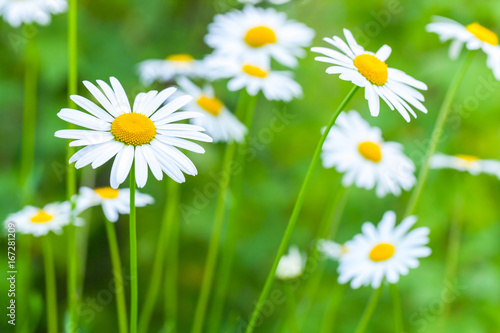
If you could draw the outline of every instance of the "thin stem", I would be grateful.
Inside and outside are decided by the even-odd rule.
[[[207,259],[200,293],[196,309],[193,326],[191,332],[194,333],[199,333],[202,331],[212,283],[214,276],[223,224],[225,218],[226,208],[227,194],[232,174],[233,162],[238,144],[234,142],[227,146],[223,159],[221,184],[220,186],[211,238],[209,244]],[[246,108],[247,112],[253,112],[256,102],[257,96],[250,96],[245,90],[241,94],[236,116],[240,117]]]
[[[355,332],[356,333],[364,333],[369,322],[373,314],[378,302],[380,298],[383,287],[383,281],[378,289],[373,290],[373,292],[368,304],[367,305],[364,312],[359,324]]]
[[[399,333],[404,332],[403,316],[402,311],[401,300],[399,290],[396,284],[391,284],[390,287],[390,292],[393,306],[393,310],[394,322],[395,333]]]
[[[114,279],[116,297],[117,315],[119,326],[119,333],[127,333],[128,331],[127,314],[124,283],[122,272],[122,268],[119,249],[114,223],[110,222],[106,217],[105,220],[105,225],[107,234],[112,266],[112,271]]]
[[[346,285],[344,283],[343,285],[335,284],[326,309],[321,328],[320,333],[328,333],[334,331],[334,327],[336,318],[338,313],[343,295],[346,289]]]
[[[430,159],[435,153],[442,134],[445,123],[448,116],[454,99],[457,93],[458,89],[471,62],[477,51],[473,51],[468,54],[457,71],[449,87],[442,104],[431,137],[418,178],[417,183],[410,198],[405,213],[405,217],[413,214],[428,176]]]
[[[175,227],[179,200],[179,186],[175,181],[168,179],[166,182],[166,194],[162,224],[157,244],[157,249],[155,255],[151,276],[148,286],[146,297],[142,307],[139,319],[139,332],[143,333],[147,333],[152,314],[158,298],[163,275],[165,259],[165,255],[171,253],[173,246],[174,239],[173,235],[173,231]],[[167,287],[166,282],[165,284],[169,297],[165,301],[176,308],[176,288],[171,289]],[[176,314],[169,313],[164,320],[169,322],[175,321]]]
[[[312,178],[313,173],[317,166],[320,156],[322,147],[330,130],[334,124],[337,118],[340,113],[351,99],[359,88],[358,86],[355,86],[349,93],[332,116],[328,124],[317,145],[310,165],[296,201],[288,224],[277,253],[261,294],[252,314],[250,321],[246,329],[246,333],[251,333],[254,329],[262,307],[269,293],[273,283],[276,269],[280,259],[287,249],[289,241],[299,215],[305,196],[307,188]]]
[[[288,315],[286,320],[288,324],[289,331],[292,333],[299,333],[300,331],[298,327],[298,326],[295,313],[296,309],[296,306],[295,293],[290,283],[285,283],[286,284],[285,286],[287,298]]]
[[[130,213],[129,217],[130,227],[130,268],[131,290],[131,302],[130,325],[130,333],[137,333],[138,305],[138,284],[137,253],[137,241],[136,218],[135,195],[136,190],[135,171],[135,162],[133,162],[130,172]]]
[[[55,273],[52,245],[51,244],[50,235],[43,236],[43,253],[45,276],[46,297],[47,325],[47,333],[58,333],[58,318],[56,282]]]

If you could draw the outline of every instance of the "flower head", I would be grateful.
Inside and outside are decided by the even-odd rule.
[[[164,59],[151,59],[141,62],[138,66],[138,71],[142,84],[148,86],[156,81],[164,83],[166,82],[170,82],[180,77],[198,78],[204,76],[204,68],[202,60],[197,60],[189,54],[175,54],[168,56]]]
[[[103,91],[88,81],[83,81],[86,87],[103,107],[102,108],[82,96],[75,95],[71,96],[73,101],[89,113],[64,108],[57,114],[63,120],[88,129],[61,130],[54,133],[57,138],[75,139],[69,146],[86,146],[71,157],[69,163],[76,162],[75,167],[80,168],[90,164],[96,169],[115,156],[111,171],[110,182],[112,188],[116,189],[127,177],[134,161],[137,187],[144,187],[147,181],[149,168],[156,179],[161,180],[164,173],[177,182],[185,182],[184,173],[196,176],[197,170],[193,163],[176,147],[204,154],[204,148],[186,139],[209,142],[213,140],[201,131],[200,127],[188,124],[174,123],[178,121],[203,116],[195,112],[177,111],[192,100],[191,96],[181,96],[162,106],[166,99],[175,92],[176,88],[168,88],[160,92],[152,91],[137,94],[132,109],[123,87],[116,78],[111,77],[111,86],[100,80],[96,81]]]
[[[500,180],[500,160],[480,159],[477,157],[472,155],[458,154],[453,156],[437,153],[431,157],[430,163],[430,167],[436,169],[451,168],[460,171],[466,171],[473,175],[477,175],[482,173],[492,175],[498,177]]]
[[[341,113],[328,135],[322,149],[322,161],[325,168],[335,167],[337,171],[345,173],[342,180],[344,186],[354,185],[360,188],[371,189],[375,187],[377,196],[382,197],[389,193],[397,196],[401,194],[401,189],[408,190],[412,188],[416,181],[414,174],[415,167],[412,161],[404,154],[402,145],[395,142],[385,142],[382,137],[380,128],[372,127],[354,110],[347,113]]]
[[[68,6],[67,0],[0,0],[0,14],[11,26],[16,27],[20,26],[22,24],[28,24],[37,23],[41,25],[46,25],[50,23],[51,19],[51,14],[58,14],[66,11]]]
[[[338,50],[322,47],[313,47],[311,51],[325,55],[314,58],[316,60],[334,65],[326,69],[327,74],[340,74],[340,79],[349,81],[358,86],[365,88],[365,98],[368,102],[371,115],[378,116],[380,109],[380,98],[393,110],[397,110],[408,123],[411,115],[416,118],[417,116],[413,109],[413,107],[427,114],[427,110],[422,103],[424,99],[423,95],[415,89],[427,90],[427,86],[423,83],[397,69],[388,67],[386,62],[392,51],[388,45],[382,46],[376,53],[365,51],[363,47],[358,44],[349,30],[344,29],[344,33],[347,43],[337,36],[330,38],[323,38],[326,42],[331,44]]]
[[[288,253],[281,257],[276,270],[276,278],[282,280],[287,280],[296,278],[300,276],[303,272],[305,268],[306,260],[305,255],[301,254],[297,246],[291,246]]]
[[[322,254],[330,259],[339,260],[341,256],[345,254],[345,248],[343,245],[330,240],[323,239],[319,239],[317,245],[317,250]]]

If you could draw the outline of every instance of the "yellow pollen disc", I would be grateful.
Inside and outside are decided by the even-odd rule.
[[[244,38],[245,42],[250,46],[256,48],[261,47],[267,44],[271,44],[276,43],[277,40],[275,32],[271,29],[265,26],[258,26],[252,28],[248,30]]]
[[[125,113],[115,118],[111,125],[111,132],[117,141],[130,145],[137,146],[146,144],[152,141],[156,134],[156,128],[152,120],[140,113]]]
[[[31,218],[31,222],[34,223],[43,223],[50,222],[53,218],[53,216],[47,213],[43,210],[39,210],[39,211],[36,215]]]
[[[221,111],[223,107],[223,103],[218,99],[214,97],[211,97],[203,95],[197,100],[197,104],[206,111],[215,116],[217,116]]]
[[[395,251],[395,249],[393,245],[386,243],[381,243],[372,248],[370,252],[369,256],[371,260],[377,262],[384,261],[390,258],[394,255]]]
[[[466,29],[471,33],[478,39],[486,43],[493,45],[497,45],[499,44],[499,40],[497,34],[496,34],[492,31],[480,25],[480,24],[476,22],[466,26]]]
[[[459,158],[467,162],[473,162],[478,160],[479,158],[475,156],[462,154],[458,154],[454,156],[458,158]]]
[[[384,85],[387,81],[388,77],[387,64],[379,59],[373,55],[367,54],[361,54],[355,58],[353,62],[355,66],[362,75],[370,82],[376,85],[380,86]]]
[[[194,61],[194,59],[191,55],[187,54],[174,54],[167,57],[166,56],[166,60],[171,61],[186,62],[190,62]]]
[[[267,72],[260,68],[252,65],[248,65],[248,64],[243,66],[242,70],[246,73],[252,76],[263,78],[267,77]]]
[[[367,141],[363,142],[358,145],[358,150],[361,155],[366,159],[376,163],[380,162],[382,158],[381,149],[379,145],[373,142]]]
[[[119,191],[110,187],[103,187],[99,188],[95,188],[94,190],[101,198],[106,199],[113,199],[117,197],[118,197]]]

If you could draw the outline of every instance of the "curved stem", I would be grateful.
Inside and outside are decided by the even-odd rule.
[[[47,326],[47,333],[58,333],[57,297],[55,271],[52,246],[49,237],[51,236],[46,234],[43,238],[43,254],[44,262],[45,278],[46,294],[46,298]]]
[[[137,241],[136,218],[135,195],[136,184],[135,177],[135,162],[133,162],[130,172],[130,213],[129,217],[130,231],[130,268],[131,290],[131,302],[130,325],[130,333],[137,333],[138,304],[138,298],[137,253]]]
[[[391,284],[390,287],[390,292],[393,305],[393,309],[394,323],[395,333],[399,333],[404,332],[403,318],[401,302],[400,294],[398,288],[396,284]]]
[[[119,325],[119,333],[127,333],[128,331],[127,315],[124,283],[123,279],[121,262],[118,243],[114,224],[105,217],[105,225],[107,234],[112,266],[112,271],[114,279],[115,287],[117,312],[117,316]]]
[[[296,201],[289,221],[271,269],[269,273],[264,286],[245,332],[249,333],[253,332],[255,324],[259,316],[262,307],[269,293],[273,283],[276,269],[280,259],[286,250],[301,209],[305,196],[307,188],[312,178],[313,173],[317,166],[320,156],[322,147],[331,128],[334,124],[338,116],[359,88],[358,86],[355,86],[349,93],[332,116],[323,134],[316,147],[312,160]]]
[[[449,87],[442,104],[433,130],[428,148],[420,171],[418,176],[417,183],[410,198],[405,213],[405,217],[413,214],[428,176],[430,159],[436,151],[446,120],[448,116],[454,99],[465,74],[476,52],[474,51],[468,54],[457,71]]]
[[[364,333],[369,322],[373,314],[379,300],[383,287],[383,282],[382,282],[379,288],[375,289],[373,292],[369,302],[366,307],[362,317],[358,326],[355,332],[356,333]]]

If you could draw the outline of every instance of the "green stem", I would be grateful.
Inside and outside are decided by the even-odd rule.
[[[135,193],[136,192],[135,169],[135,162],[133,162],[130,172],[130,213],[129,217],[130,227],[130,268],[131,290],[131,302],[130,325],[130,333],[137,333],[138,305],[138,283],[137,252],[137,241],[136,218]]]
[[[111,257],[112,269],[114,280],[116,293],[116,297],[117,315],[119,326],[119,333],[127,333],[128,331],[127,314],[124,283],[122,272],[122,268],[120,256],[119,249],[114,223],[110,222],[106,217],[105,219],[105,223],[108,240],[109,248]]]
[[[289,331],[292,333],[299,333],[300,331],[298,327],[298,326],[295,313],[296,309],[296,305],[295,294],[290,283],[285,283],[286,284],[285,286],[287,298],[287,302],[288,312],[287,319]]]
[[[173,231],[175,227],[179,200],[179,185],[174,181],[169,178],[166,182],[166,194],[162,224],[157,244],[157,249],[155,255],[151,276],[148,286],[146,297],[142,307],[139,319],[139,332],[143,333],[147,333],[149,329],[149,325],[153,311],[157,302],[162,281],[165,259],[165,255],[171,253],[173,245]],[[176,306],[176,282],[172,291],[165,282],[165,289],[168,289],[168,293],[169,297],[165,301]],[[170,323],[176,320],[176,314],[169,313],[165,317],[165,321]]]
[[[56,286],[55,269],[53,256],[53,252],[50,237],[50,235],[46,235],[43,239],[43,252],[45,275],[46,298],[47,326],[47,333],[58,333],[57,297]]]
[[[355,332],[356,333],[364,333],[378,303],[383,287],[383,281],[378,289],[373,290],[373,292],[369,302],[366,307],[362,317],[358,326]]]
[[[330,297],[322,324],[320,332],[325,333],[333,332],[336,318],[338,313],[338,309],[340,308],[341,301],[347,285],[345,283],[344,285],[334,284],[334,289]]]
[[[396,284],[390,284],[390,292],[393,305],[393,309],[394,323],[395,333],[399,333],[404,332],[403,316],[402,311],[401,301],[400,294],[398,288]]]
[[[430,159],[435,153],[442,134],[445,123],[451,109],[452,103],[457,93],[458,89],[471,62],[477,51],[473,51],[468,54],[457,71],[449,87],[442,104],[432,133],[430,142],[420,171],[418,176],[417,183],[410,198],[405,213],[405,217],[413,214],[428,176]]]
[[[74,333],[78,331],[78,292],[77,288],[78,282],[78,255],[76,243],[76,227],[72,224],[67,227],[66,232],[68,239],[68,250],[67,263],[69,272],[68,273],[68,283],[67,288],[68,292],[69,314],[69,332]]]
[[[208,252],[201,289],[196,308],[193,326],[191,332],[194,333],[199,333],[202,331],[207,307],[216,266],[222,229],[226,211],[227,194],[231,178],[233,166],[233,162],[238,144],[235,141],[227,146],[224,156],[222,170],[222,177],[220,186],[211,238],[209,244]],[[250,96],[244,90],[241,94],[239,105],[235,115],[240,118],[246,107],[247,112],[253,112],[257,100],[257,96]]]
[[[246,329],[246,333],[250,333],[253,332],[255,324],[259,316],[262,307],[269,293],[273,283],[276,269],[280,259],[287,249],[289,241],[297,220],[306,194],[306,190],[311,180],[320,158],[322,147],[330,130],[334,124],[337,118],[340,113],[351,99],[359,88],[358,86],[355,86],[349,93],[332,116],[320,140],[317,145],[310,165],[296,201],[289,221],[271,269],[269,273],[262,291],[253,312],[249,323]]]

